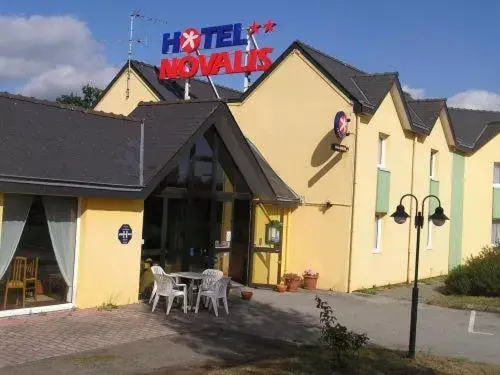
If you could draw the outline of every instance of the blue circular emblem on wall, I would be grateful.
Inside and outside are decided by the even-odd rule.
[[[124,224],[119,228],[118,233],[118,240],[123,244],[128,244],[132,238],[132,233],[133,235],[132,229],[129,224]]]

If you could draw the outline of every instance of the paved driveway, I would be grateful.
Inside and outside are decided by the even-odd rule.
[[[0,320],[0,373],[30,373],[44,364],[55,374],[58,361],[47,362],[49,358],[58,357],[63,364],[65,358],[74,358],[75,354],[93,351],[98,353],[112,350],[119,347],[126,347],[117,358],[144,355],[146,346],[157,367],[161,367],[160,359],[170,365],[189,363],[190,358],[204,361],[238,356],[259,345],[245,344],[246,340],[224,340],[225,337],[234,337],[235,332],[243,335],[302,342],[314,341],[317,337],[318,310],[314,307],[314,293],[292,293],[282,294],[257,289],[251,302],[242,301],[233,295],[230,304],[231,313],[228,318],[224,312],[217,318],[207,313],[183,315],[177,309],[166,318],[161,307],[153,314],[145,304],[130,305],[109,312],[105,311],[88,310],[22,317]],[[500,315],[481,313],[476,314],[471,333],[470,326],[470,312],[422,305],[419,314],[417,348],[421,351],[429,351],[438,354],[468,357],[473,360],[500,363],[498,352],[500,345]],[[321,293],[336,309],[341,322],[354,329],[367,332],[372,342],[394,348],[407,349],[410,304],[406,302],[378,296],[361,296],[353,294]],[[77,365],[70,361],[74,374],[82,365],[88,373],[85,362]],[[150,353],[151,348],[157,348],[157,353]]]

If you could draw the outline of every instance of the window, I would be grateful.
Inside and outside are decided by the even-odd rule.
[[[378,254],[381,250],[382,234],[382,216],[380,215],[375,215],[375,240],[373,252]]]
[[[494,163],[493,183],[493,184],[499,186],[500,188],[500,163]]]
[[[379,134],[378,143],[378,151],[377,166],[380,167],[385,167],[386,157],[386,150],[387,136],[383,134]]]
[[[430,178],[435,179],[437,179],[437,151],[433,150],[431,150],[430,159]]]
[[[427,243],[427,249],[432,249],[432,237],[434,224],[433,223],[430,219],[428,222]]]
[[[500,220],[494,220],[492,223],[492,238],[491,240],[492,244],[500,244]]]

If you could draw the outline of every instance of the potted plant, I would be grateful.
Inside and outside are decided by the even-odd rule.
[[[242,290],[241,293],[241,298],[244,300],[250,300],[252,298],[253,294],[253,292],[248,290]]]
[[[319,277],[319,273],[315,272],[310,268],[308,268],[304,271],[303,275],[304,283],[304,288],[310,290],[315,290],[317,286],[317,281]]]
[[[288,273],[284,275],[285,282],[287,286],[287,290],[291,292],[293,292],[297,291],[302,281],[302,279],[299,274],[293,273]]]
[[[287,284],[286,286],[283,282],[281,283],[276,285],[275,290],[280,293],[284,293],[287,289]]]

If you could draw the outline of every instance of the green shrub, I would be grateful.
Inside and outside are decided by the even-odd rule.
[[[338,322],[333,309],[327,302],[322,300],[318,295],[315,298],[317,308],[321,310],[320,314],[321,330],[320,339],[325,348],[332,354],[332,363],[334,367],[338,366],[343,367],[345,364],[345,357],[358,352],[369,340],[366,334],[359,334],[349,330]]]
[[[476,257],[471,257],[466,261],[464,265],[459,265],[450,272],[445,280],[445,284],[448,292],[455,294],[475,296],[500,296],[500,246],[494,247],[485,247]]]

